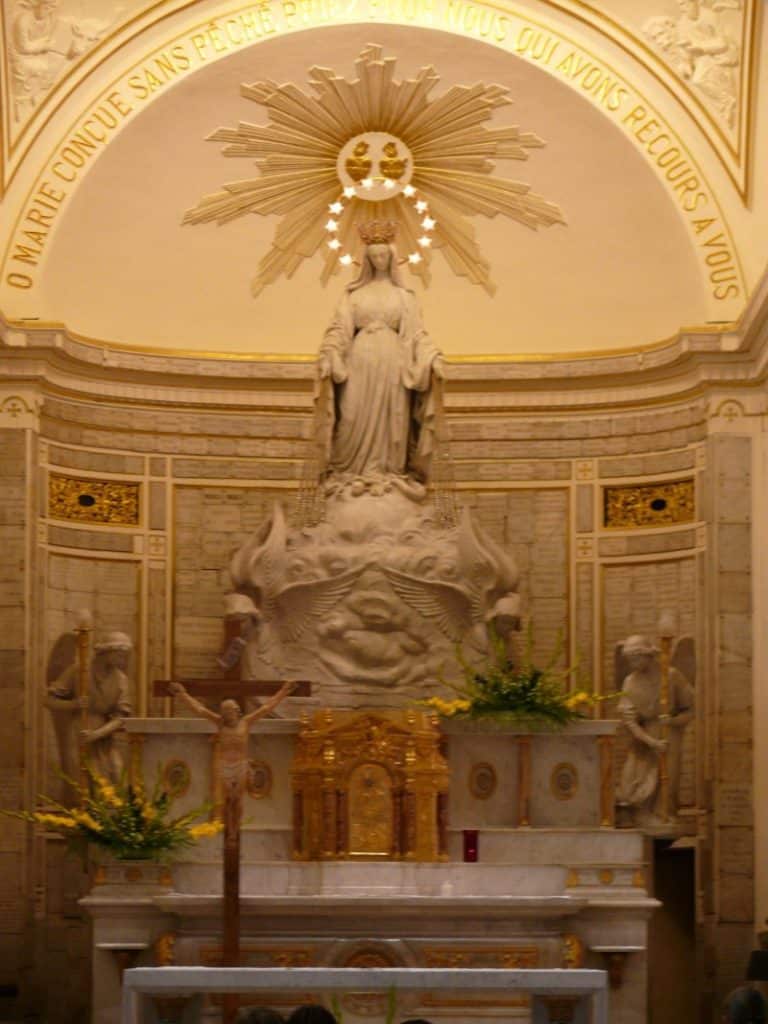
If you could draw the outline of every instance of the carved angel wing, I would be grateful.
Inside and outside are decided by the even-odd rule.
[[[519,581],[519,572],[513,558],[489,537],[478,529],[471,516],[469,510],[465,508],[462,514],[457,537],[458,558],[463,578],[468,579],[473,587],[486,596],[498,588],[504,591],[516,591]]]
[[[382,569],[396,593],[403,601],[426,617],[433,620],[442,633],[453,641],[459,641],[478,617],[478,606],[457,586],[446,582],[426,581],[420,578],[382,565]]]
[[[619,641],[614,646],[614,691],[621,692],[624,680],[630,671],[629,663],[623,649],[623,641]]]
[[[670,664],[680,672],[691,686],[695,686],[697,669],[695,643],[694,638],[689,635],[683,635],[676,641]]]
[[[286,551],[287,529],[281,503],[275,502],[272,515],[251,538],[233,555],[230,565],[230,573],[235,589],[246,587],[258,594],[262,604],[279,588],[282,577]]]
[[[70,631],[62,634],[58,637],[49,655],[46,670],[46,684],[49,686],[61,677],[67,669],[74,665],[77,658],[77,638],[74,632]]]
[[[321,617],[348,594],[356,581],[367,567],[366,565],[329,578],[292,584],[280,592],[275,601],[275,619],[281,639],[285,642],[296,642],[313,620]]]

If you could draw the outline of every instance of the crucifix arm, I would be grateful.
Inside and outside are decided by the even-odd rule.
[[[221,716],[208,708],[188,693],[181,683],[171,683],[168,688],[172,695],[180,697],[189,708],[217,725],[221,724]]]
[[[253,711],[244,716],[245,723],[249,725],[253,721],[257,720],[267,714],[275,708],[294,690],[296,683],[291,681],[285,683],[277,693],[269,700]]]

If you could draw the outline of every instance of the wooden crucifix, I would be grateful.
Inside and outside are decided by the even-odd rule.
[[[270,713],[288,696],[310,696],[311,686],[307,681],[286,682],[282,686],[272,681],[225,679],[155,680],[153,690],[155,696],[180,697],[192,711],[216,724],[219,741],[219,768],[223,799],[224,843],[223,870],[223,923],[222,962],[224,966],[239,966],[240,956],[240,843],[243,797],[250,775],[248,752],[249,731],[253,723]],[[238,1007],[237,997],[227,997],[223,1007],[225,1024],[233,1023]],[[254,710],[242,714],[240,702],[252,696],[269,696],[268,700]],[[219,712],[212,711],[196,697],[214,697],[220,701]]]

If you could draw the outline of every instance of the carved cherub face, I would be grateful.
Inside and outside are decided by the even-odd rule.
[[[237,702],[230,699],[221,702],[220,709],[222,719],[225,725],[232,726],[237,723],[241,715],[240,708]]]
[[[380,271],[388,270],[390,266],[391,254],[389,246],[385,243],[371,243],[367,249],[367,255],[374,269]]]

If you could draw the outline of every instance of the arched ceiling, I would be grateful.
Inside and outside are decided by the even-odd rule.
[[[181,225],[184,212],[225,183],[254,176],[252,161],[228,159],[206,136],[221,125],[268,124],[267,111],[239,94],[242,82],[293,83],[306,92],[309,68],[318,64],[352,80],[357,55],[372,42],[397,59],[396,78],[411,78],[427,64],[439,75],[432,99],[457,85],[496,84],[508,89],[514,104],[496,109],[489,127],[517,126],[545,140],[524,162],[494,158],[496,176],[519,181],[561,208],[567,221],[534,231],[502,215],[468,217],[497,288],[493,296],[452,271],[439,252],[433,253],[429,288],[413,278],[430,331],[450,356],[531,356],[648,345],[693,324],[728,322],[738,318],[765,261],[766,202],[747,180],[766,160],[752,65],[756,32],[750,0],[714,0],[698,8],[699,28],[714,47],[733,41],[717,74],[683,74],[669,32],[694,32],[693,5],[658,0],[658,12],[618,0],[600,6],[562,2],[509,7],[450,0],[393,0],[385,6],[368,0],[233,6],[206,4],[116,4],[110,55],[95,62],[108,33],[65,62],[48,92],[33,104],[19,105],[18,52],[12,65],[20,5],[5,0],[6,126],[5,174],[10,180],[0,213],[0,228],[8,245],[0,290],[0,310],[8,319],[63,323],[73,332],[111,344],[202,352],[293,355],[313,352],[348,270],[321,285],[322,258],[306,258],[290,280],[281,277],[253,298],[250,286],[260,260],[269,250],[280,218],[250,214],[226,224]],[[67,147],[89,119],[104,141],[68,159]],[[94,110],[113,113],[114,130],[92,121]],[[91,33],[97,36],[96,14],[79,5],[81,29],[91,14]],[[71,5],[60,0],[60,30]]]

